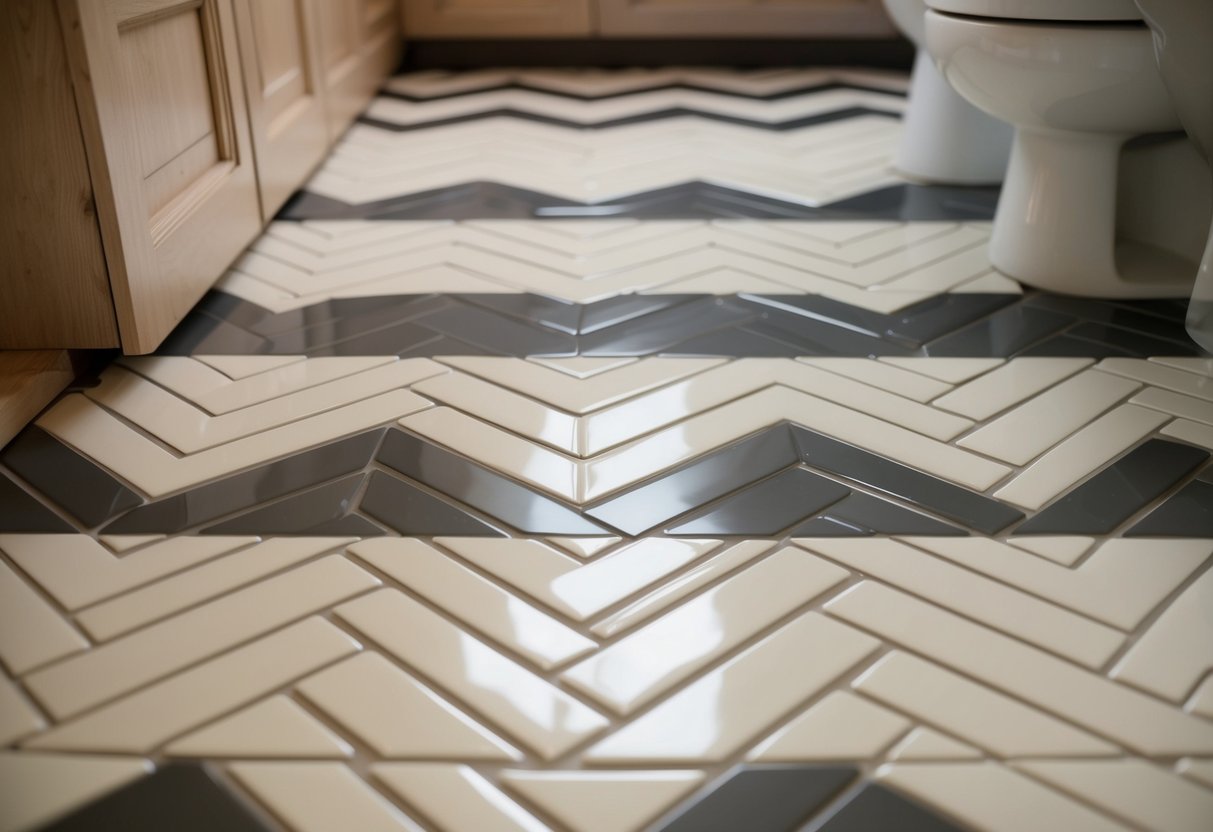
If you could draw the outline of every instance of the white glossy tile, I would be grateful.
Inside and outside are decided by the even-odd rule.
[[[1182,702],[1213,667],[1213,571],[1206,571],[1166,607],[1161,614],[1133,644],[1109,675],[1115,678],[1178,703]]]
[[[867,358],[826,357],[822,358],[798,358],[797,360],[836,374],[913,400],[924,404],[952,390],[954,386],[943,381],[907,371],[883,362]]]
[[[963,383],[1004,363],[1006,359],[996,358],[965,358],[881,357],[880,361],[954,385]]]
[[[608,726],[604,717],[403,594],[385,590],[337,608],[338,616],[421,674],[454,695],[547,760],[557,756]]]
[[[561,537],[549,537],[545,539],[564,551],[569,552],[583,559],[588,559],[597,555],[606,549],[620,542],[621,538],[612,536],[605,537],[585,538]]]
[[[906,718],[868,700],[842,690],[831,692],[758,745],[747,755],[747,759],[762,762],[787,762],[870,759],[887,748],[912,726]]]
[[[1184,419],[1176,419],[1162,428],[1160,432],[1165,435],[1185,441],[1198,446],[1213,450],[1213,426],[1208,425]]]
[[[1093,669],[1101,667],[1123,644],[1124,634],[1111,627],[1091,621],[1068,610],[979,575],[891,539],[839,538],[818,540],[801,544],[856,571],[883,581]]]
[[[669,770],[602,772],[586,771],[543,771],[505,770],[500,776],[504,784],[574,832],[637,832],[705,781],[701,771]]]
[[[583,759],[594,764],[702,763],[720,761],[759,737],[772,723],[877,650],[877,640],[811,611],[797,618],[738,655],[703,676],[590,748]]]
[[[1181,369],[1173,365],[1167,366],[1156,362],[1125,358],[1106,358],[1097,365],[1099,370],[1143,382],[1147,384],[1213,402],[1213,373],[1208,372],[1207,360],[1200,360]]]
[[[345,765],[333,762],[243,762],[228,766],[231,774],[293,832],[328,832],[339,829],[358,830],[362,832],[422,832],[422,828],[398,808],[364,782]]]
[[[1127,827],[1027,777],[997,763],[933,763],[898,763],[882,767],[876,774],[879,780],[928,804],[932,804],[968,826],[988,832],[1021,832],[1028,829],[1073,832],[1124,832]]]
[[[15,683],[0,673],[0,745],[8,745],[21,738],[45,727],[46,723],[30,701],[18,688]]]
[[[138,535],[110,535],[98,534],[97,539],[114,553],[124,553],[138,547],[164,539],[166,535],[160,534]]]
[[[15,676],[23,674],[33,668],[86,649],[89,643],[48,603],[20,576],[4,562],[0,560],[0,660],[9,673]]]
[[[629,629],[677,603],[697,590],[720,577],[740,568],[774,547],[773,541],[743,541],[716,554],[698,566],[665,583],[597,623],[591,629],[592,633],[601,638],[606,638]]]
[[[215,369],[234,380],[265,372],[305,360],[306,356],[300,355],[271,356],[261,355],[194,355],[193,358]]]
[[[1196,754],[1213,752],[1213,725],[1196,718],[1185,716],[1157,699],[1131,689],[896,590],[866,580],[827,604],[828,612],[916,652],[930,655],[935,661],[1145,754]]]
[[[1148,358],[1149,361],[1199,375],[1213,376],[1213,358],[1159,356]]]
[[[64,751],[107,751],[147,753],[163,743],[270,693],[297,678],[357,651],[360,645],[322,618],[310,618],[205,662],[57,726],[25,743],[27,747]]]
[[[60,718],[74,714],[303,617],[378,586],[380,581],[336,554],[230,594],[31,674],[25,680],[32,694],[52,713]]]
[[[586,564],[534,541],[502,540],[487,538],[435,538],[437,542],[483,569],[520,589],[553,609],[578,621],[585,620],[718,547],[719,540],[671,539],[643,539]]]
[[[1073,566],[1095,543],[1094,537],[1072,536],[1024,536],[1006,539],[1007,543],[1018,548],[1049,559],[1064,566]]]
[[[1088,370],[1057,385],[995,419],[957,441],[957,445],[1018,465],[1023,465],[1088,423],[1102,412],[1139,389],[1140,385],[1132,381],[1092,370]]]
[[[417,540],[380,538],[361,542],[349,548],[352,553],[451,614],[488,638],[514,651],[545,671],[596,650],[596,643],[576,632],[445,555]]]
[[[925,727],[920,727],[915,729],[893,748],[887,756],[890,761],[910,762],[917,761],[974,760],[983,758],[982,752],[972,746]]]
[[[430,763],[380,763],[371,766],[370,773],[398,797],[445,832],[460,832],[464,830],[491,830],[503,832],[544,832],[549,828],[504,794],[481,775],[467,766]]]
[[[1131,398],[1130,402],[1175,416],[1207,424],[1213,424],[1213,404],[1206,400],[1155,387],[1147,387]]]
[[[1022,552],[994,541],[977,538],[958,539],[907,537],[905,540],[964,566],[1126,631],[1131,630],[1213,553],[1213,542],[1194,540],[1112,539],[1103,543],[1075,569],[1069,569],[1034,558],[1024,557]]]
[[[0,793],[4,798],[0,814],[0,830],[7,832],[21,832],[38,828],[78,808],[151,772],[154,768],[150,761],[129,757],[95,756],[73,756],[0,751]]]
[[[176,740],[163,749],[168,756],[206,758],[298,758],[339,759],[353,756],[354,751],[349,745],[286,696],[278,695],[264,700]]]
[[[511,761],[521,759],[520,753],[407,673],[377,653],[365,652],[302,681],[296,688],[308,701],[357,736],[378,754],[389,759],[439,759]]]
[[[561,680],[618,713],[629,713],[692,675],[802,605],[846,580],[850,573],[800,549],[787,546],[581,662],[561,674]]]
[[[1048,783],[1063,791],[1076,795],[1125,821],[1143,828],[1183,832],[1200,832],[1207,830],[1213,817],[1213,793],[1155,765],[1139,759],[1124,759],[1104,761],[1028,761],[1016,763],[1015,767]]]
[[[893,651],[881,659],[852,683],[855,689],[873,698],[1001,757],[1082,757],[1115,755],[1119,750],[1116,746],[1006,695],[918,657],[901,651]]]
[[[68,610],[75,610],[209,560],[219,555],[258,542],[258,537],[194,536],[172,538],[117,558],[87,535],[57,535],[0,535],[0,548],[52,596]]]
[[[357,538],[275,538],[228,555],[219,557],[201,565],[83,610],[77,616],[77,621],[96,640],[105,641],[150,622],[223,594],[352,541]]]
[[[1082,358],[1015,358],[974,380],[960,386],[932,402],[934,407],[961,414],[977,421],[983,421],[1000,412],[1029,398],[1094,363],[1094,359]]]

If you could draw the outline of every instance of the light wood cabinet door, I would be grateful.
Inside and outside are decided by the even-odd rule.
[[[897,34],[883,12],[881,0],[595,0],[598,34],[607,37],[668,37],[691,36],[798,38],[849,36],[877,37]]]
[[[364,107],[399,60],[400,38],[396,0],[311,0],[319,50],[319,61],[330,140],[338,138]]]
[[[262,227],[231,0],[60,0],[67,49],[72,67],[123,349],[129,354],[151,352]]]
[[[584,37],[593,33],[591,0],[403,0],[403,16],[405,32],[410,36],[441,37]]]
[[[294,190],[323,158],[328,149],[328,130],[321,92],[321,75],[318,64],[316,36],[309,0],[236,0],[236,16],[263,220],[268,222]]]

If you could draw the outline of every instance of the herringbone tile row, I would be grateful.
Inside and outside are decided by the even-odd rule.
[[[305,832],[359,819],[358,828],[413,830],[412,816],[436,829],[615,830],[707,828],[714,801],[759,825],[773,801],[790,821],[817,816],[824,830],[872,828],[879,804],[900,800],[886,785],[944,814],[901,803],[894,817],[916,829],[1202,829],[1213,809],[1213,641],[1205,612],[1213,602],[1212,541],[1060,538],[954,538],[745,540],[578,537],[546,540],[174,537],[0,534],[0,742],[21,749],[0,754],[5,782],[29,784],[2,813],[6,821],[38,821],[171,760],[208,760],[290,826]],[[35,787],[42,777],[69,780],[66,792]]]
[[[1208,451],[1213,448],[1213,400],[1208,359],[969,358],[965,359],[521,359],[465,356],[431,359],[217,356],[128,358],[104,372],[98,385],[64,397],[1,456],[22,508],[8,511],[7,528],[44,531],[101,527],[105,533],[175,532],[203,525],[214,532],[455,534],[637,534],[658,528],[679,535],[872,534],[1054,533],[1211,536]],[[49,513],[24,491],[39,492],[74,524]],[[1144,518],[1140,514],[1161,496],[1168,498]]]

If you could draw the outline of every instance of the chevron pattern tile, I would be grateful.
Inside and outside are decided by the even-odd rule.
[[[1020,286],[992,269],[985,253],[997,191],[904,183],[889,167],[907,87],[901,74],[852,70],[427,71],[393,78],[312,179],[153,356],[123,357],[76,383],[0,453],[0,832],[214,832],[519,832],[1020,832],[1024,830],[1208,830],[1213,810],[1213,366],[1184,332],[1182,301],[1104,301],[1059,297]]]

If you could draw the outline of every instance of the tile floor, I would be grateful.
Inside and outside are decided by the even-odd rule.
[[[866,830],[1206,830],[1213,821],[1213,367],[1182,331],[1183,303],[1079,301],[1027,290],[992,271],[984,254],[996,192],[915,186],[890,171],[906,79],[876,71],[427,72],[394,78],[313,179],[153,357],[125,358],[69,390],[0,455],[0,830],[560,830],[564,832]]]

